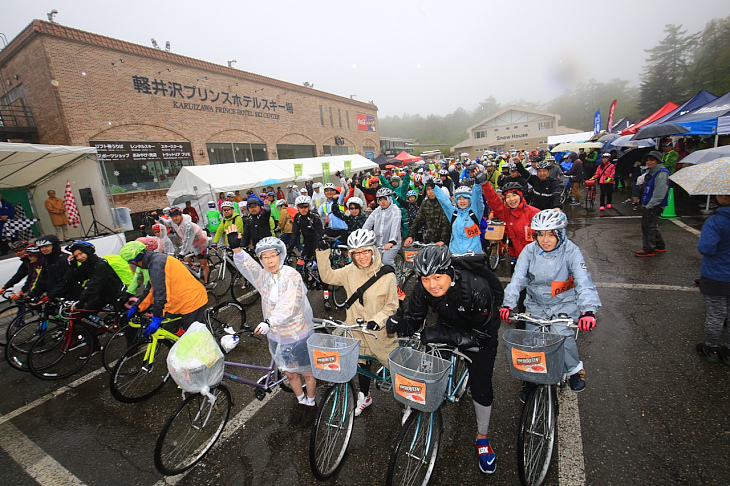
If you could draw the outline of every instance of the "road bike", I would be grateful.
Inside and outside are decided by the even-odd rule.
[[[61,299],[34,304],[28,302],[28,309],[17,317],[7,328],[8,338],[4,351],[5,358],[9,365],[19,371],[28,371],[28,353],[38,338],[50,329],[55,329],[63,326],[64,321],[59,315]]]
[[[225,384],[220,383],[209,390],[215,400],[199,393],[189,394],[167,420],[157,440],[154,452],[154,462],[158,471],[166,475],[176,475],[190,469],[208,453],[221,435],[229,417],[232,404],[230,392]],[[225,366],[254,371],[264,371],[263,375],[256,381],[246,379],[228,372],[224,372],[224,378],[253,387],[255,398],[262,400],[278,386],[290,393],[291,388],[285,375],[280,372],[273,358],[267,366],[227,361],[223,362]],[[234,334],[239,335],[248,334],[255,339],[261,339],[252,335],[252,327],[246,324]]]
[[[320,276],[316,259],[309,259],[298,256],[292,253],[287,256],[285,260],[285,264],[293,267],[299,272],[308,290],[321,290],[328,292],[335,307],[340,308],[344,307],[348,297],[344,288],[345,287],[332,285],[323,282]],[[345,267],[349,262],[349,248],[345,245],[341,245],[337,238],[323,237],[330,245],[330,265],[333,270]]]
[[[543,319],[534,317],[528,314],[512,314],[510,320],[528,322],[538,326],[537,330],[507,329],[502,337],[507,349],[507,356],[512,376],[529,384],[529,392],[524,404],[519,425],[517,447],[519,477],[522,484],[528,486],[540,486],[545,482],[552,459],[557,427],[558,403],[558,387],[562,389],[567,380],[564,370],[564,352],[563,347],[565,336],[549,332],[552,325],[561,324],[573,329],[578,329],[573,320],[563,313],[556,319]]]
[[[585,206],[588,211],[592,210],[594,207],[596,196],[596,181],[590,179],[585,181],[586,190],[585,201]]]

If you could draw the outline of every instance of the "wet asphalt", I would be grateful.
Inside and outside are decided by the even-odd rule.
[[[667,220],[659,223],[669,250],[653,258],[636,258],[633,253],[641,248],[640,220],[629,204],[617,203],[610,211],[588,213],[584,206],[565,208],[571,222],[568,235],[582,250],[602,301],[596,330],[578,336],[580,354],[587,370],[587,389],[577,396],[586,483],[602,485],[644,484],[729,484],[730,406],[727,395],[730,367],[703,362],[693,348],[703,337],[704,303],[698,291],[691,289],[699,273],[701,259],[696,249],[698,236]],[[0,485],[38,485],[28,471],[45,484],[63,484],[62,477],[38,475],[50,459],[88,485],[154,485],[165,478],[155,470],[152,452],[161,427],[180,401],[180,392],[169,382],[158,395],[141,404],[120,404],[108,392],[109,375],[103,371],[77,387],[61,388],[102,366],[98,354],[75,376],[59,382],[43,382],[0,363]],[[167,478],[171,485],[361,485],[384,484],[390,452],[400,428],[400,408],[390,393],[372,388],[374,404],[356,419],[350,446],[341,469],[326,483],[315,480],[309,466],[309,430],[287,426],[293,395],[283,392],[277,393],[184,477]],[[521,407],[518,397],[520,384],[509,375],[504,348],[500,346],[494,372],[495,398],[489,435],[497,457],[497,473],[487,476],[478,471],[474,444],[475,418],[470,399],[443,407],[444,432],[431,484],[517,484],[516,436]],[[265,341],[248,337],[227,359],[267,365],[269,357]],[[230,382],[234,403],[231,418],[256,400],[250,387]],[[687,200],[679,202],[683,223],[699,230],[706,218]],[[1,417],[55,391],[60,394],[10,419]],[[547,484],[560,485],[558,443]],[[309,292],[315,316],[325,316],[321,292]],[[260,302],[247,307],[247,320],[255,325],[261,318]],[[635,289],[634,284],[678,286],[685,289]],[[506,261],[496,271],[501,278],[510,276]],[[335,310],[328,315],[344,319],[344,311]]]

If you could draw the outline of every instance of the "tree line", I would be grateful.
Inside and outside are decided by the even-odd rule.
[[[616,78],[605,81],[591,80],[581,83],[546,103],[518,99],[503,104],[491,95],[470,111],[460,107],[450,114],[443,116],[431,114],[425,117],[418,114],[407,114],[379,118],[380,134],[387,137],[414,138],[425,144],[439,144],[449,147],[465,139],[467,129],[511,104],[561,115],[560,125],[584,131],[592,130],[594,113],[600,107],[604,128],[612,100],[618,99],[614,121],[627,116],[637,121],[651,114],[669,101],[682,104],[703,88],[719,97],[730,90],[730,16],[710,20],[701,32],[690,34],[679,25],[669,24],[664,27],[665,37],[654,47],[646,51],[648,56],[642,72],[640,86],[632,86],[629,81]]]

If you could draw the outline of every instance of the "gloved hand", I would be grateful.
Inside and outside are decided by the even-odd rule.
[[[380,327],[377,323],[373,321],[369,321],[366,326],[368,330],[374,330],[376,331],[380,329]]]
[[[388,334],[396,334],[396,333],[400,334],[402,330],[401,328],[401,324],[403,320],[403,314],[401,309],[398,309],[395,314],[389,317],[386,322],[386,330]]]
[[[507,306],[502,306],[504,307],[501,307],[499,312],[500,318],[504,321],[508,321],[511,313],[512,312],[512,308]]]
[[[162,321],[162,317],[158,316],[153,316],[149,325],[145,329],[143,335],[144,337],[148,337],[154,333],[158,330],[160,326]]]
[[[255,328],[254,333],[257,334],[266,335],[269,331],[270,330],[270,326],[268,322],[262,322]]]
[[[227,234],[227,238],[228,244],[231,249],[236,249],[241,247],[241,242],[240,235],[237,231],[233,231],[233,232]]]
[[[329,249],[330,247],[327,241],[323,240],[319,240],[321,241],[318,241],[316,247],[318,251],[325,251]]]
[[[131,319],[138,311],[139,310],[137,306],[132,306],[129,310],[127,314],[127,317],[128,321],[131,320]]]
[[[486,182],[487,178],[487,177],[486,173],[482,172],[475,177],[475,182],[479,184],[483,184]]]
[[[20,291],[10,296],[10,300],[15,301],[19,300],[22,296],[22,291]]]
[[[590,331],[595,328],[596,322],[595,316],[593,311],[588,311],[581,314],[578,324],[580,330],[585,332]]]

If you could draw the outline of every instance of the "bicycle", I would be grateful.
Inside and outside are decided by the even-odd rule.
[[[181,316],[164,319],[160,328],[147,339],[137,341],[130,346],[116,364],[111,374],[109,385],[112,396],[119,401],[125,403],[136,403],[146,400],[158,392],[165,384],[169,378],[166,359],[170,349],[182,334],[169,331],[164,326],[170,327],[181,320]],[[236,333],[245,327],[245,310],[239,302],[227,301],[206,310],[206,324],[217,340],[224,335]],[[140,330],[150,322],[151,315],[135,316],[129,326],[127,332],[135,332],[133,328]]]
[[[4,347],[12,336],[23,324],[23,320],[16,319],[27,310],[27,306],[30,301],[26,296],[21,295],[20,299],[14,301],[9,298],[15,294],[12,290],[7,290],[1,295],[7,304],[0,311],[0,346]]]
[[[61,299],[38,304],[28,303],[30,308],[23,313],[8,327],[7,332],[13,331],[8,340],[4,350],[6,360],[10,366],[20,371],[28,372],[28,353],[39,337],[50,329],[56,329],[61,327],[65,324],[58,314]],[[15,326],[15,322],[20,323]]]
[[[594,207],[596,196],[596,181],[590,179],[585,181],[586,190],[585,201],[585,206],[588,211],[592,210]]]
[[[320,277],[317,264],[316,259],[306,259],[290,253],[285,260],[285,264],[294,268],[299,272],[308,290],[322,290],[327,288],[331,296],[336,308],[343,308],[347,300],[347,295],[344,287],[331,285],[324,283]],[[349,248],[344,245],[336,245],[337,241],[332,244],[333,249],[330,253],[330,265],[333,270],[346,266],[349,262],[348,252]]]
[[[455,347],[443,344],[428,344],[429,350],[426,354],[415,349],[401,348],[392,351],[389,358],[394,378],[393,396],[399,401],[411,407],[412,411],[402,426],[390,457],[386,481],[386,486],[401,485],[427,485],[435,466],[439,450],[443,423],[440,407],[446,402],[458,402],[466,390],[468,379],[468,369],[467,364],[471,359]],[[442,355],[448,355],[450,359],[444,359]]]
[[[513,314],[509,319],[514,321],[518,320],[535,324],[540,328],[536,331],[513,329],[506,330],[503,336],[503,340],[508,350],[508,360],[512,377],[533,384],[523,407],[519,426],[517,446],[519,478],[523,485],[538,486],[544,484],[551,462],[555,440],[558,409],[557,388],[563,388],[567,380],[564,370],[564,359],[563,344],[565,336],[549,332],[553,324],[563,324],[572,329],[578,329],[573,320],[563,313],[556,319],[544,319],[532,317],[528,314]]]
[[[210,250],[211,253],[215,254],[215,258],[220,258],[220,262],[211,268],[211,275],[210,279],[212,288],[211,292],[219,298],[221,298],[229,294],[233,300],[237,301],[244,305],[250,305],[257,301],[260,296],[259,292],[251,283],[246,280],[236,266],[233,260],[233,251],[228,247],[215,247]],[[255,258],[250,250],[244,249],[246,251]]]
[[[504,259],[504,255],[509,253],[509,239],[504,237],[506,227],[506,223],[498,220],[487,220],[487,226],[485,229],[484,235],[486,246],[485,251],[488,267],[492,270],[496,270],[501,260]]]
[[[562,189],[560,195],[560,204],[562,205],[566,202],[571,202],[572,198],[571,184],[571,180],[573,176],[568,175],[564,175],[565,182],[561,182]]]
[[[212,402],[207,396],[197,393],[188,395],[180,405],[167,420],[157,440],[154,452],[155,466],[160,473],[167,475],[176,475],[188,470],[200,461],[214,445],[220,436],[227,422],[232,405],[230,392],[225,384],[219,383],[209,391],[216,398]],[[280,371],[272,357],[268,366],[263,366],[243,363],[224,361],[224,365],[251,370],[258,370],[266,372],[255,382],[224,371],[224,378],[254,387],[254,394],[257,399],[261,400],[277,386],[281,387],[284,391],[291,392],[287,379]],[[252,333],[251,327],[246,325],[237,334]]]

